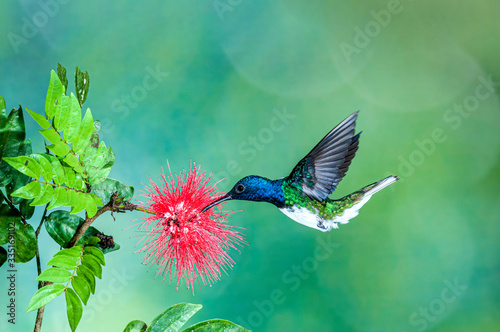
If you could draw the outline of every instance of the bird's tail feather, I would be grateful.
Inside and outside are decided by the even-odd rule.
[[[389,177],[374,183],[363,188],[362,191],[365,193],[364,196],[370,196],[385,188],[386,187],[400,179],[396,176],[389,176]]]

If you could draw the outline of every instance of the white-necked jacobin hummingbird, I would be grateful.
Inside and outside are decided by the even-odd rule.
[[[360,208],[377,192],[398,180],[398,176],[391,176],[367,186],[338,200],[328,198],[345,175],[358,148],[359,138],[361,133],[355,134],[355,124],[359,110],[351,115],[329,132],[293,169],[290,176],[275,180],[253,175],[245,177],[238,181],[230,191],[207,206],[202,210],[204,211],[224,201],[231,200],[245,200],[271,203],[278,207],[283,213],[295,221],[309,227],[324,231],[328,231],[334,228],[338,228],[338,224],[348,223],[350,219],[358,215]]]

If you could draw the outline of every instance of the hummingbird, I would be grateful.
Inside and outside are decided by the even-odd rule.
[[[244,200],[258,202],[267,202],[273,204],[288,217],[301,224],[324,232],[338,228],[339,224],[346,224],[359,213],[360,208],[376,193],[399,179],[397,176],[391,176],[371,184],[342,198],[334,200],[329,197],[345,175],[358,149],[360,133],[355,134],[355,125],[359,111],[356,111],[333,129],[296,165],[288,176],[274,180],[254,175],[247,176],[238,181],[230,191],[215,200],[205,207],[202,212],[222,202],[230,200]]]

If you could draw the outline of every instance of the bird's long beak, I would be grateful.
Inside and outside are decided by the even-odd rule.
[[[225,194],[212,202],[208,205],[202,209],[201,213],[202,213],[214,206],[228,200],[232,199],[232,198],[229,194]]]

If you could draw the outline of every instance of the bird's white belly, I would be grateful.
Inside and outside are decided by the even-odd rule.
[[[303,225],[325,232],[338,227],[338,224],[346,224],[353,218],[359,214],[359,210],[371,197],[371,195],[365,195],[358,203],[347,209],[341,214],[332,219],[322,219],[317,211],[314,212],[304,207],[280,208],[280,211],[293,220]]]

